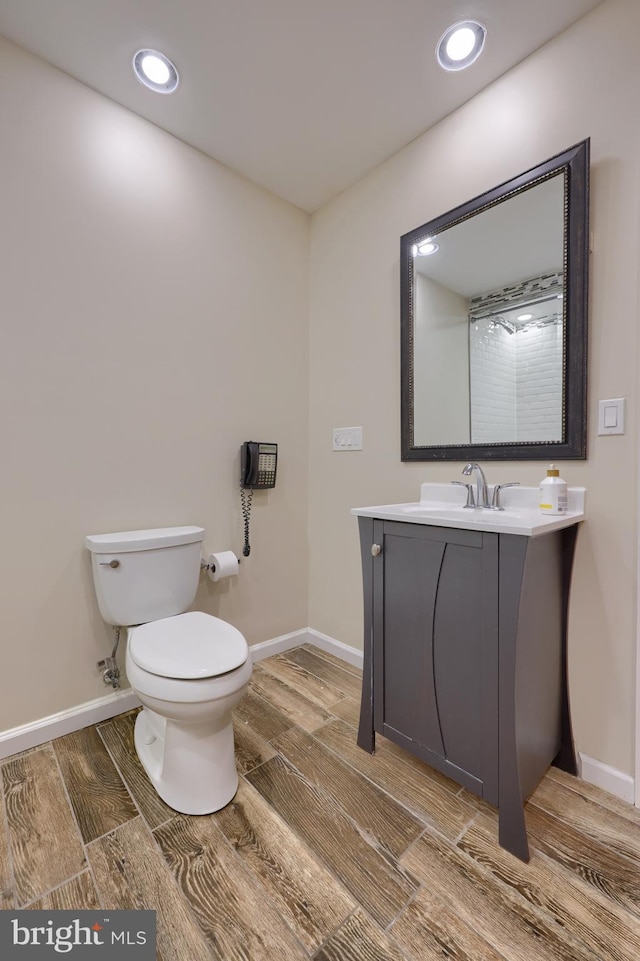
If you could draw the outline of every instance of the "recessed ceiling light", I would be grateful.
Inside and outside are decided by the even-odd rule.
[[[421,256],[430,255],[439,250],[439,245],[435,242],[433,238],[427,238],[426,240],[414,246],[413,251],[413,256]]]
[[[516,319],[519,321],[528,321],[532,319],[533,318],[533,314],[529,313],[525,313],[518,315]]]
[[[142,49],[137,51],[133,59],[133,68],[137,78],[143,84],[154,91],[165,94],[174,92],[179,85],[179,76],[175,65],[163,54],[157,51],[149,49]]]
[[[486,28],[477,21],[465,20],[450,26],[444,33],[437,44],[436,53],[439,64],[446,70],[451,71],[461,70],[472,64],[478,57],[483,50],[486,34]]]

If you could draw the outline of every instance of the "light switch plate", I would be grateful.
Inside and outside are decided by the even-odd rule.
[[[613,434],[624,434],[625,430],[625,398],[614,398],[614,399],[599,400],[598,417],[598,435]]]

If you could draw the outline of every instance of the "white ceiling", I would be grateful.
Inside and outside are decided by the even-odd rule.
[[[0,33],[117,102],[305,210],[315,210],[407,144],[603,0],[176,0],[172,3],[147,0],[0,0]],[[449,24],[466,16],[478,19],[489,28],[485,49],[477,63],[460,73],[444,73],[435,62],[436,42]],[[141,47],[158,48],[174,60],[182,77],[177,93],[167,97],[149,91],[136,81],[131,69],[132,56]]]

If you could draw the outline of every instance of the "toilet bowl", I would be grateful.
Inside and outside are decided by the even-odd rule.
[[[136,719],[134,738],[137,754],[158,795],[172,808],[184,814],[201,815],[217,811],[232,800],[238,785],[231,714],[246,690],[252,673],[252,664],[247,644],[241,633],[220,619],[200,612],[190,612],[129,629],[127,638],[126,675],[144,707]]]
[[[199,611],[183,613],[195,596],[200,565],[200,546],[204,532],[202,528],[170,528],[88,536],[84,542],[92,554],[92,567],[100,611],[107,623],[127,628],[126,665],[127,678],[143,706],[135,722],[134,742],[138,757],[158,795],[175,811],[192,815],[210,814],[231,802],[238,786],[231,713],[247,689],[253,668],[250,653],[245,637],[232,625],[214,616]]]

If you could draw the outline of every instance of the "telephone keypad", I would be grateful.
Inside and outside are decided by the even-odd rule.
[[[259,483],[270,485],[275,485],[276,461],[276,454],[261,454],[259,464]]]

